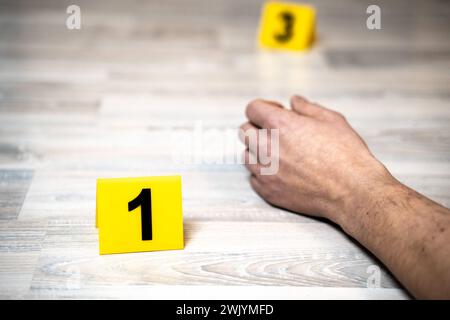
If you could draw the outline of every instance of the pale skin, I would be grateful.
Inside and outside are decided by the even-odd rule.
[[[251,146],[241,133],[240,138],[248,146],[245,153],[247,169],[251,172],[250,183],[254,190],[270,204],[299,213],[328,219],[339,225],[344,231],[362,244],[382,261],[414,297],[429,299],[450,299],[450,210],[429,199],[399,182],[389,172],[372,154],[363,140],[342,115],[298,96],[293,96],[289,110],[276,102],[261,100],[251,101],[246,109],[247,122],[241,126],[241,131],[262,129],[279,129],[279,171],[273,175],[260,175],[261,164],[248,164],[249,156],[257,154],[257,150],[248,150]]]

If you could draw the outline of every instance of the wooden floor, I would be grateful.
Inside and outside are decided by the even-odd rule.
[[[202,0],[126,1],[0,0],[0,298],[338,298],[374,298],[401,299],[410,297],[376,259],[332,224],[270,207],[250,189],[245,169],[238,165],[188,165],[173,163],[166,130],[187,130],[200,120],[205,128],[235,128],[244,121],[243,111],[248,100],[259,97],[287,102],[291,94],[298,93],[343,112],[366,140],[376,156],[384,162],[397,178],[444,205],[450,206],[450,7],[446,1],[378,1],[382,11],[382,30],[372,32],[366,28],[366,8],[373,1],[313,1],[318,10],[318,40],[313,50],[304,54],[275,53],[258,50],[255,43],[261,1]],[[167,173],[182,175],[186,248],[178,251],[98,256],[98,232],[95,228],[95,184],[98,177],[162,175]],[[82,30],[72,32],[65,27],[66,7],[75,1],[82,9]],[[381,267],[381,287],[373,289],[367,286],[372,264]]]

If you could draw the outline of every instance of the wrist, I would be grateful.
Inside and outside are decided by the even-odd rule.
[[[401,189],[402,184],[394,178],[384,166],[377,160],[373,157],[373,163],[358,170],[358,174],[354,175],[351,188],[347,191],[347,196],[343,201],[338,213],[334,221],[336,223],[349,234],[356,237],[358,232],[366,229],[365,226],[369,221],[373,212],[377,212],[386,197],[387,194],[395,194]]]

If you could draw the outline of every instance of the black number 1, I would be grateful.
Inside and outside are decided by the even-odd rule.
[[[141,219],[142,239],[143,241],[148,240],[152,240],[152,219],[151,196],[151,188],[142,189],[139,195],[128,203],[128,211],[132,211],[137,208],[141,206]]]
[[[281,12],[280,16],[284,23],[284,33],[280,34],[276,34],[275,37],[279,42],[288,42],[293,36],[293,27],[295,19],[294,15],[289,12]]]

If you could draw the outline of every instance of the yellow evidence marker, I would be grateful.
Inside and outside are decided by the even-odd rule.
[[[156,176],[154,177],[130,178],[119,178],[97,179],[96,211],[96,226],[99,230],[99,253],[105,254],[163,250],[184,249],[182,205],[181,176]]]
[[[265,48],[300,51],[309,48],[314,41],[315,35],[315,27],[316,13],[314,7],[307,5],[294,3],[269,1],[265,4],[261,15],[259,37],[259,46]]]

